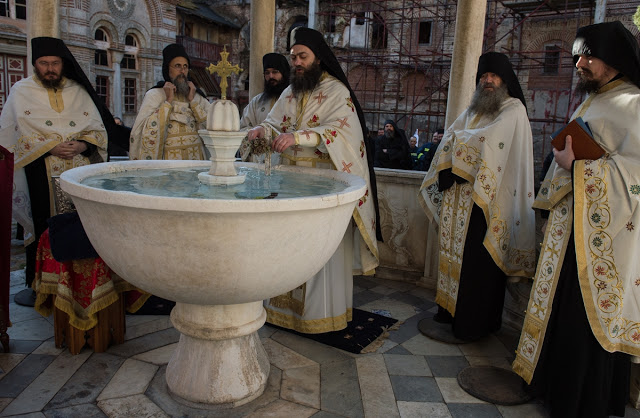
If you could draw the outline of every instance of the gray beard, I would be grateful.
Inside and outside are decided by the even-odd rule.
[[[499,112],[503,102],[509,97],[507,86],[504,83],[499,87],[493,91],[485,91],[483,85],[481,82],[475,90],[469,109],[469,112],[473,114],[480,114],[492,117],[496,116]]]
[[[176,94],[177,98],[184,100],[188,97],[190,90],[186,76],[180,75],[175,78],[172,81],[176,88]]]

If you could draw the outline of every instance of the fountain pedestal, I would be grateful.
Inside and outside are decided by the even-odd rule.
[[[193,407],[203,408],[210,404],[214,404],[219,408],[240,406],[260,396],[264,391],[270,369],[269,360],[256,332],[265,322],[266,314],[261,301],[240,304],[205,306],[182,303],[178,302],[171,313],[171,320],[175,327],[181,334],[178,345],[167,367],[166,378],[167,384],[173,395],[179,397],[179,401]]]
[[[201,173],[197,176],[201,183],[212,185],[222,185],[239,184],[245,182],[245,175],[238,174],[234,165],[235,161],[235,156],[243,138],[246,136],[246,131],[235,132],[231,131],[200,130],[198,132],[208,150],[210,151],[212,164],[208,173]]]

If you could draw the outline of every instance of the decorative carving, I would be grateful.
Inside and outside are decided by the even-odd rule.
[[[110,10],[116,17],[123,18],[127,18],[131,16],[135,7],[136,2],[132,0],[109,0],[108,5]]]

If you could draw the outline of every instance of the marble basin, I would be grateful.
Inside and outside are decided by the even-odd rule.
[[[178,302],[171,314],[171,320],[182,337],[167,368],[167,383],[172,395],[184,403],[198,407],[234,407],[253,400],[263,392],[269,372],[269,362],[256,332],[264,323],[266,316],[261,300],[284,293],[304,283],[326,263],[340,243],[358,199],[365,193],[366,185],[362,178],[342,172],[288,166],[281,169],[292,174],[302,172],[333,179],[346,184],[346,189],[340,193],[300,198],[221,200],[165,197],[99,189],[81,184],[83,179],[107,173],[165,168],[209,168],[211,163],[204,161],[132,161],[90,165],[69,170],[61,175],[61,188],[72,197],[90,241],[112,270],[129,282],[155,295]],[[248,163],[236,163],[237,167],[259,165]]]

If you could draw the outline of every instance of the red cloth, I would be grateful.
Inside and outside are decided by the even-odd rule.
[[[36,260],[36,276],[34,282],[34,288],[37,294],[35,305],[35,309],[44,316],[49,316],[53,310],[51,295],[55,295],[55,306],[69,315],[69,324],[81,330],[87,330],[93,328],[97,323],[97,313],[117,301],[120,294],[125,293],[125,306],[129,312],[134,312],[139,309],[150,295],[125,281],[109,268],[100,257],[61,262],[56,261],[51,254],[48,228],[40,238]]]
[[[6,328],[10,325],[9,318],[9,298],[10,276],[10,258],[11,236],[12,210],[13,177],[14,169],[14,158],[13,154],[0,145],[0,333],[6,334]]]

